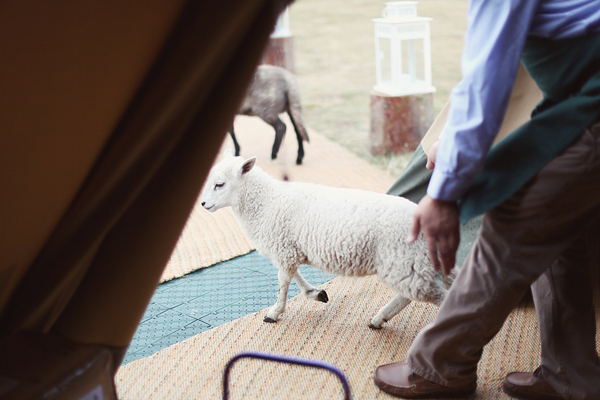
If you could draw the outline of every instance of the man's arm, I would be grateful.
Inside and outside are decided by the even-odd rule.
[[[427,195],[421,200],[413,217],[413,225],[406,242],[412,243],[422,229],[426,239],[429,255],[435,269],[448,274],[455,265],[456,253],[460,240],[457,200],[462,197],[480,169],[503,119],[517,72],[520,56],[534,12],[539,1],[511,0],[472,0],[469,7],[469,21],[462,61],[463,79],[452,91],[448,121],[442,133],[437,151],[433,147],[428,154],[427,168],[434,168]]]
[[[435,168],[427,192],[432,198],[448,201],[458,200],[464,195],[482,166],[486,155],[502,123],[519,66],[520,57],[538,1],[532,0],[472,0],[469,5],[468,24],[462,60],[462,81],[452,89],[447,123],[441,135]]]

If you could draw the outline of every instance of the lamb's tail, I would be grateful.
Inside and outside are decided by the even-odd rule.
[[[297,134],[301,137],[303,141],[309,142],[309,138],[304,123],[303,115],[302,113],[301,98],[296,81],[293,79],[288,79],[288,86],[287,98],[288,106],[288,114]]]

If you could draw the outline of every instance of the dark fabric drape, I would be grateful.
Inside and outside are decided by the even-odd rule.
[[[425,167],[427,163],[427,156],[421,144],[419,144],[401,175],[395,183],[388,189],[387,194],[404,197],[417,204],[427,193],[427,187],[433,172]]]
[[[521,58],[523,63],[544,94],[544,99],[534,111],[530,120],[525,123],[504,140],[490,150],[480,171],[467,192],[459,202],[460,221],[466,221],[497,206],[510,197],[539,171],[579,137],[587,127],[600,118],[600,72],[598,68],[600,61],[600,34],[595,33],[584,37],[556,40],[531,37],[527,39]]]
[[[25,273],[8,273],[0,276],[21,276],[17,284],[0,306],[0,338],[24,330],[56,333],[76,342],[98,344],[118,348],[121,357],[129,343],[195,202],[207,173],[261,56],[277,17],[286,3],[263,0],[240,1],[189,1],[183,6],[167,40],[120,119],[66,211]]]

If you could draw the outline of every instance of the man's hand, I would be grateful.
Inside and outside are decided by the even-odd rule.
[[[437,152],[439,145],[439,140],[437,140],[437,141],[433,143],[429,150],[427,154],[428,159],[426,164],[426,168],[430,170],[433,170],[435,166]]]
[[[413,243],[417,238],[421,230],[423,230],[427,245],[430,259],[435,269],[438,270],[443,266],[443,273],[447,276],[455,265],[456,253],[460,240],[458,212],[456,202],[442,201],[434,199],[426,195],[419,203],[416,211],[413,217],[413,223],[411,232],[406,239],[407,243]]]

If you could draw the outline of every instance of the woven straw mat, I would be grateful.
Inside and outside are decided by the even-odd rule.
[[[264,310],[220,326],[162,350],[150,357],[131,362],[120,369],[115,379],[120,399],[216,399],[221,397],[223,372],[227,361],[240,352],[256,351],[324,361],[335,365],[342,370],[349,380],[353,399],[385,399],[390,397],[376,388],[372,381],[373,372],[378,365],[404,359],[410,345],[417,334],[435,315],[437,307],[422,303],[412,303],[380,330],[368,329],[369,319],[395,294],[374,277],[362,278],[337,277],[323,286],[331,300],[326,304],[313,301],[299,295],[291,299],[280,321],[274,324],[263,323]],[[343,391],[338,380],[329,372],[259,360],[242,359],[233,366],[229,388],[232,399],[343,399]],[[508,399],[501,389],[501,383],[507,373],[518,370],[531,371],[539,364],[540,345],[536,316],[531,303],[524,303],[512,312],[499,333],[485,348],[478,370],[478,387],[473,399]]]

